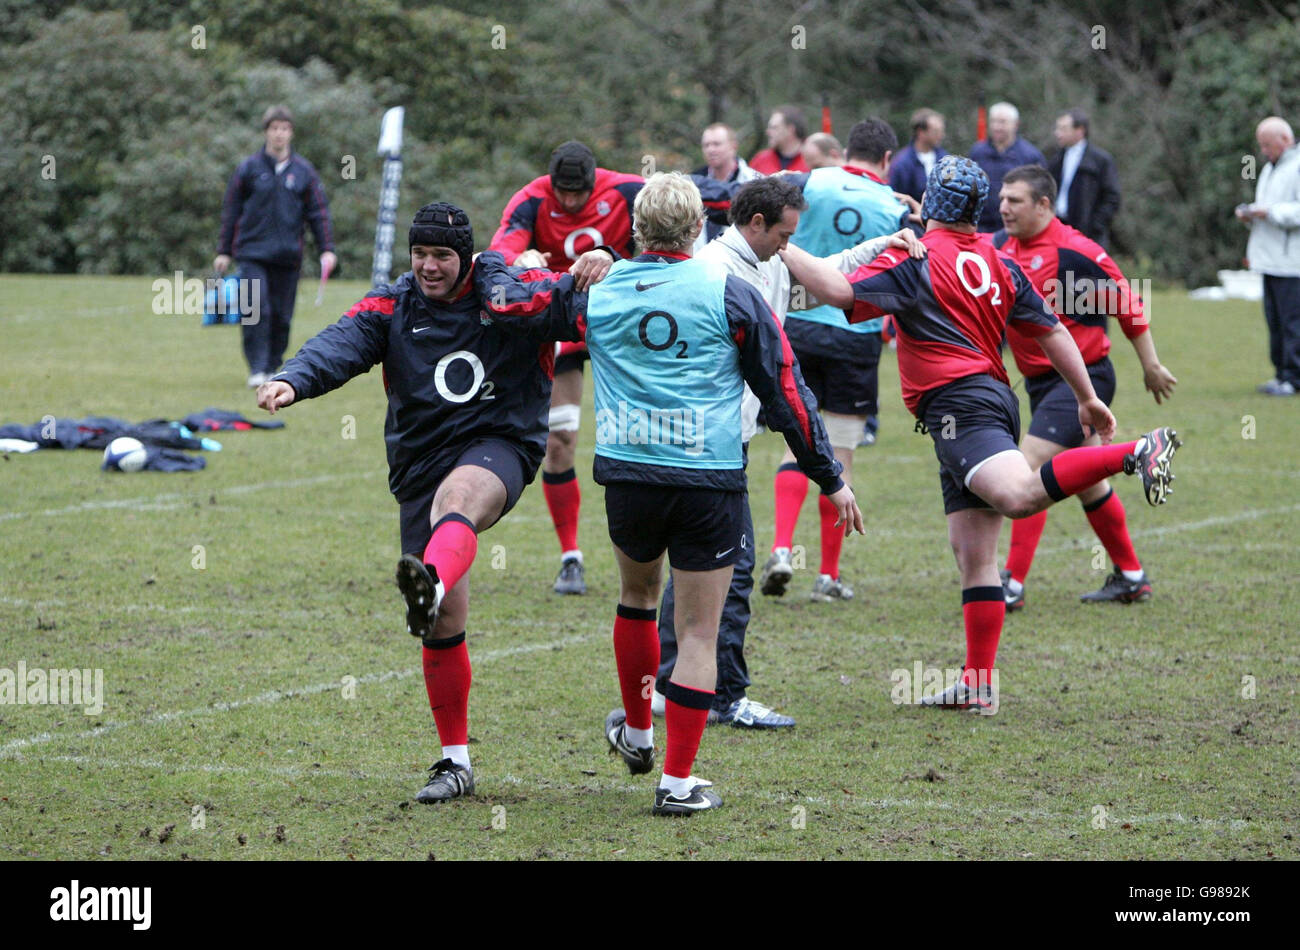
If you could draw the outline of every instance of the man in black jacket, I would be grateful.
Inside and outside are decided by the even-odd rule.
[[[279,373],[258,388],[258,405],[272,413],[303,399],[321,396],[381,363],[388,408],[385,429],[390,488],[400,504],[401,555],[396,579],[407,605],[407,630],[422,641],[425,684],[443,751],[417,801],[439,802],[474,794],[474,779],[468,751],[468,700],[472,673],[464,636],[469,604],[468,577],[477,549],[477,536],[506,515],[532,480],[545,452],[555,340],[580,338],[580,329],[544,312],[530,319],[494,320],[472,259],[473,235],[468,216],[455,205],[436,203],[419,209],[409,231],[411,269],[390,286],[374,288],[338,321],[308,340]],[[612,255],[597,249],[581,256],[572,269],[576,279],[554,292],[574,294],[585,288],[584,269],[595,262],[598,277],[612,264]],[[547,297],[558,274],[512,268],[509,273],[536,281],[537,297]]]
[[[266,146],[240,163],[231,178],[224,195],[218,253],[212,265],[219,276],[237,259],[242,279],[255,282],[252,299],[258,302],[258,311],[241,319],[244,354],[249,366],[248,386],[256,388],[280,367],[288,342],[302,258],[304,226],[311,226],[320,257],[322,272],[332,271],[336,265],[328,201],[314,166],[289,148],[293,135],[293,117],[284,106],[270,106],[263,117]]]
[[[1104,247],[1108,247],[1110,224],[1120,205],[1120,188],[1115,162],[1109,153],[1092,145],[1088,139],[1089,124],[1088,115],[1075,107],[1057,118],[1054,133],[1060,150],[1049,160],[1048,167],[1058,186],[1056,213],[1061,220]]]

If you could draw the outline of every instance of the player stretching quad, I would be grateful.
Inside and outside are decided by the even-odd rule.
[[[1003,179],[999,208],[1005,228],[994,235],[993,243],[1015,259],[1036,290],[1047,300],[1076,341],[1098,396],[1110,406],[1116,387],[1115,372],[1108,355],[1107,316],[1116,316],[1142,364],[1145,387],[1159,403],[1170,397],[1178,380],[1160,363],[1141,299],[1133,294],[1116,264],[1099,245],[1055,217],[1056,182],[1042,166],[1028,165],[1011,170]],[[1086,437],[1078,422],[1073,394],[1033,340],[1011,323],[1006,336],[1029,397],[1032,421],[1020,447],[1030,465],[1037,466],[1070,447],[1101,444],[1096,432]],[[1100,590],[1080,596],[1083,602],[1129,602],[1149,600],[1152,588],[1131,543],[1122,501],[1105,479],[1077,494],[1089,522],[1115,565]],[[1012,522],[1010,549],[1001,577],[1008,612],[1024,607],[1023,587],[1048,515],[1044,511]],[[1081,299],[1089,312],[1068,314]]]
[[[388,403],[385,433],[391,488],[400,505],[401,556],[396,579],[407,604],[407,631],[421,639],[426,690],[442,746],[442,758],[431,767],[428,783],[415,797],[420,802],[440,802],[474,793],[474,777],[468,750],[468,698],[472,675],[465,634],[468,611],[468,574],[477,552],[477,537],[509,512],[535,474],[544,450],[554,340],[573,338],[567,324],[545,318],[499,324],[488,319],[473,279],[473,234],[467,215],[453,204],[435,203],[419,209],[409,230],[411,269],[390,286],[374,289],[337,322],[318,333],[257,393],[259,406],[272,412],[304,399],[318,397],[382,363]],[[602,251],[575,265],[581,286],[589,263],[601,274],[610,260]]]
[[[741,400],[746,381],[764,406],[769,425],[782,433],[802,468],[836,505],[844,531],[864,529],[851,489],[839,477],[840,468],[780,325],[755,287],[712,262],[691,259],[691,248],[704,222],[700,191],[685,175],[653,175],[635,202],[639,256],[615,263],[604,280],[590,290],[585,314],[569,309],[571,320],[584,327],[594,373],[597,432],[594,478],[606,488],[606,514],[622,581],[614,628],[614,645],[623,704],[605,719],[604,736],[634,775],[650,772],[654,765],[651,691],[660,657],[656,617],[665,551],[672,570],[678,655],[666,689],[666,755],[652,810],[657,815],[689,814],[721,805],[711,783],[690,774],[714,697],[718,627],[736,559],[750,539],[744,533],[745,474],[741,438]],[[491,273],[500,256],[487,253],[477,261],[485,279],[508,285],[503,313],[526,313],[548,304],[548,288],[517,284]]]
[[[1136,441],[1110,445],[1117,423],[1096,394],[1074,339],[1047,307],[1017,264],[976,234],[975,224],[988,193],[988,176],[969,159],[949,155],[936,164],[928,177],[922,207],[928,256],[921,261],[890,250],[847,277],[792,245],[782,254],[794,277],[819,299],[845,309],[851,321],[896,315],[900,380],[904,402],[935,441],[950,542],[960,571],[967,649],[963,677],[939,695],[923,699],[924,705],[992,712],[999,706],[991,680],[1006,609],[995,556],[1002,517],[1025,518],[1116,473],[1140,474],[1149,504],[1162,505],[1170,491],[1170,461],[1180,445],[1172,428],[1157,428]],[[1019,449],[1019,408],[999,355],[999,342],[1008,323],[1034,338],[1075,395],[1083,431],[1095,430],[1104,444],[1067,449],[1033,470]]]

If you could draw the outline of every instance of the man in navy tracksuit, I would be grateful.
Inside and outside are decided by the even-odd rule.
[[[248,386],[256,388],[280,367],[288,342],[302,257],[302,237],[304,225],[310,224],[318,248],[322,272],[332,271],[336,265],[328,202],[316,170],[306,159],[290,150],[294,124],[290,112],[282,106],[271,106],[262,117],[267,146],[240,163],[230,180],[224,196],[218,252],[213,264],[218,275],[225,273],[233,259],[238,261],[241,278],[255,282],[251,299],[260,303],[259,313],[246,315],[242,321],[243,351],[249,366]]]
[[[473,237],[468,217],[456,206],[439,202],[419,209],[409,231],[412,269],[390,286],[375,288],[340,319],[307,341],[279,373],[258,388],[258,405],[271,411],[324,394],[381,363],[388,406],[385,431],[390,487],[399,502],[402,552],[396,579],[406,601],[408,632],[421,638],[426,689],[443,751],[417,801],[439,802],[474,794],[474,780],[468,750],[468,697],[472,673],[464,636],[468,610],[468,574],[477,550],[477,536],[505,516],[534,477],[545,452],[555,341],[581,338],[567,322],[547,317],[495,321],[486,309],[488,295],[472,263]],[[555,273],[511,268],[508,273],[527,277],[549,296]],[[580,276],[587,260],[600,259],[599,276],[612,261],[612,255],[597,249],[579,259],[572,273]],[[574,294],[574,279],[567,278],[564,292]]]

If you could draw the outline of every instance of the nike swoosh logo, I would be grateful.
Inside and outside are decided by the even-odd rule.
[[[854,404],[855,408],[858,407],[864,406],[868,404],[869,400],[864,400],[860,401],[856,401]]]
[[[715,555],[715,559],[725,556],[734,550],[734,546],[718,553]]]
[[[853,187],[851,186],[846,185],[842,186],[842,191],[865,193],[867,189]]]
[[[411,332],[414,334],[422,332],[430,328],[430,326],[426,325],[427,326],[412,328]]]
[[[671,282],[666,280],[647,284],[639,281],[635,284],[635,289],[639,292],[643,292],[654,287]]]
[[[551,210],[549,213],[552,218],[556,218],[565,216],[565,212],[558,212]]]

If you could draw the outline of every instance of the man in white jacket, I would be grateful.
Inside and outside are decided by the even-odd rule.
[[[797,228],[801,211],[807,207],[800,188],[779,175],[750,181],[736,192],[731,201],[732,225],[695,255],[752,284],[769,304],[777,321],[783,324],[791,306],[792,284],[789,270],[777,255]],[[744,640],[750,615],[749,596],[752,591],[755,556],[752,518],[746,496],[743,533],[745,546],[736,562],[719,629],[716,699],[709,721],[745,728],[768,729],[794,726],[795,720],[747,698],[746,690],[750,683],[744,656]],[[663,690],[673,670],[677,654],[673,617],[674,593],[670,577],[665,589],[659,615],[661,659],[652,706],[658,715],[664,707]],[[847,274],[875,258],[887,245],[904,248],[921,257],[925,250],[910,229],[859,244],[832,257],[838,269]],[[757,432],[758,398],[745,386],[741,413],[742,437],[745,447]],[[804,309],[818,304],[800,290],[795,296],[795,309]]]
[[[1300,155],[1292,129],[1284,119],[1274,116],[1260,122],[1256,130],[1256,138],[1261,152],[1267,162],[1259,174],[1254,204],[1238,206],[1237,217],[1252,228],[1246,249],[1250,270],[1263,274],[1265,314],[1269,332],[1270,354],[1276,376],[1257,387],[1259,392],[1275,396],[1294,396],[1300,387],[1300,234],[1295,233],[1300,227]]]

